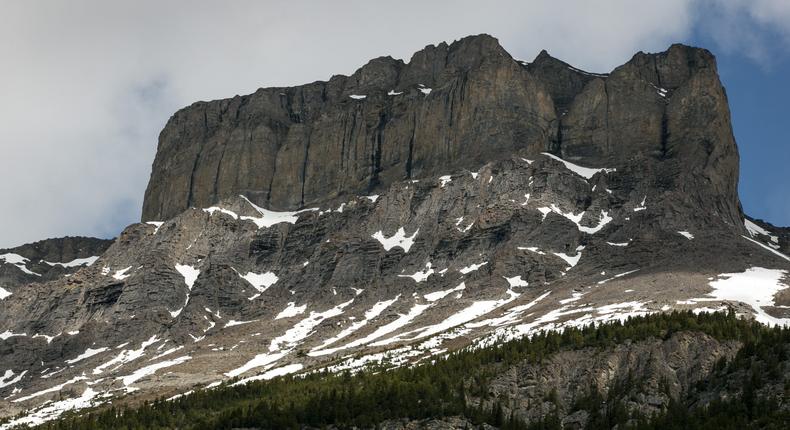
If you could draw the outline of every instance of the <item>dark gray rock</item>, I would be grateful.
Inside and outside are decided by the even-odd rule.
[[[143,220],[165,220],[191,206],[206,207],[222,199],[242,193],[262,206],[281,210],[319,203],[344,194],[367,194],[403,179],[428,177],[452,168],[473,168],[534,144],[533,153],[554,136],[554,106],[540,84],[489,36],[475,36],[447,45],[429,46],[414,55],[408,64],[388,58],[374,59],[349,77],[336,75],[327,82],[317,82],[298,87],[261,89],[251,95],[195,104],[176,113],[162,131],[143,210]],[[353,95],[365,95],[365,99],[353,99]]]
[[[47,282],[75,272],[89,263],[80,264],[75,263],[71,265],[65,264],[76,260],[99,256],[112,244],[113,240],[84,237],[65,237],[44,240],[14,248],[0,249],[0,282],[0,287],[12,292],[23,285],[35,282]],[[1,256],[11,254],[20,256],[27,260],[20,265],[13,264],[9,261],[17,260],[10,256],[6,259]]]
[[[449,45],[428,46],[406,63],[386,57],[373,60],[349,77],[342,76],[298,87],[261,89],[251,95],[195,104],[176,113],[162,132],[143,208],[143,220],[165,220],[190,207],[207,207],[225,198],[244,194],[257,204],[276,210],[290,210],[328,202],[341,196],[373,193],[399,180],[435,176],[505,158],[516,152],[531,156],[547,150],[572,161],[613,168],[631,166],[656,182],[657,187],[671,192],[679,204],[713,211],[712,215],[739,226],[741,217],[737,193],[738,154],[732,134],[726,96],[716,73],[715,59],[707,50],[677,45],[659,54],[640,54],[608,75],[588,74],[551,57],[544,51],[528,66],[515,61],[490,35],[468,37]],[[432,91],[423,95],[420,84]],[[352,99],[351,95],[365,95],[365,99]]]

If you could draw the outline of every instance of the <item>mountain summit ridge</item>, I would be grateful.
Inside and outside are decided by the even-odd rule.
[[[163,129],[143,205],[143,221],[163,221],[190,207],[205,207],[242,193],[256,204],[274,210],[295,210],[328,202],[352,195],[371,194],[401,180],[425,178],[463,169],[469,169],[516,154],[530,157],[546,151],[580,164],[613,167],[634,163],[636,157],[660,170],[667,179],[685,183],[732,225],[738,225],[742,216],[737,195],[738,153],[732,133],[726,96],[717,76],[715,58],[707,50],[676,44],[663,53],[639,54],[607,75],[586,73],[541,52],[532,64],[514,60],[492,36],[480,35],[427,47],[415,53],[408,63],[383,56],[370,61],[350,76],[336,75],[329,80],[288,88],[263,88],[250,95],[194,104],[177,112]]]

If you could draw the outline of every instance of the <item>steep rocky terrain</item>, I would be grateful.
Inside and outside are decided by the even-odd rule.
[[[0,298],[14,292],[17,288],[30,283],[50,281],[73,273],[83,267],[90,266],[114,241],[101,239],[82,237],[66,237],[64,238],[48,239],[10,249],[0,249]]]
[[[769,325],[790,323],[788,242],[786,231],[743,216],[737,194],[738,160],[725,92],[718,79],[714,57],[705,50],[677,45],[659,54],[639,54],[606,76],[586,73],[541,53],[531,64],[514,60],[488,35],[425,48],[406,63],[388,58],[375,59],[352,75],[292,88],[262,89],[249,96],[195,104],[176,113],[163,130],[143,209],[143,223],[130,225],[94,263],[66,277],[15,287],[0,302],[0,413],[29,412],[16,423],[41,422],[69,409],[85,407],[123,396],[133,402],[239,379],[246,381],[317,369],[357,369],[372,363],[404,364],[472,345],[483,346],[539,332],[677,309],[717,310],[729,308]],[[627,354],[657,355],[666,346],[651,344]],[[731,353],[730,345],[714,345],[717,354]],[[518,369],[525,378],[536,369]],[[695,358],[692,367],[710,364]]]
[[[790,416],[790,328],[772,328],[737,317],[733,312],[696,315],[692,312],[672,312],[633,318],[623,323],[611,322],[596,326],[547,332],[482,348],[466,349],[429,362],[387,369],[377,366],[356,373],[315,372],[199,391],[140,405],[116,404],[114,408],[99,406],[75,418],[64,419],[44,427],[49,430],[150,428],[191,430],[255,428],[324,429],[441,429],[460,428],[520,430],[541,429],[697,429],[726,428],[785,429]]]
[[[427,47],[414,55],[408,64],[388,57],[376,58],[353,74],[294,88],[266,88],[248,96],[195,104],[174,114],[162,132],[143,208],[143,221],[167,219],[190,207],[208,207],[222,199],[243,194],[256,204],[278,210],[293,210],[323,202],[332,197],[371,194],[401,180],[435,176],[465,168],[476,171],[482,164],[518,153],[533,155],[548,151],[570,161],[608,167],[640,166],[631,182],[662,181],[643,185],[662,189],[661,199],[675,200],[686,209],[702,206],[725,222],[740,225],[737,191],[738,157],[732,134],[726,95],[718,79],[714,57],[707,51],[676,44],[662,54],[640,54],[608,75],[594,75],[575,69],[543,52],[530,65],[514,60],[492,37],[483,35]]]

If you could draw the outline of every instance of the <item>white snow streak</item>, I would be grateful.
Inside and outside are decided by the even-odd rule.
[[[385,310],[400,298],[400,294],[393,299],[386,301],[377,302],[369,310],[365,312],[365,316],[364,320],[355,322],[351,325],[333,337],[326,340],[319,346],[313,349],[308,355],[315,356],[327,355],[344,348],[324,349],[328,346],[333,344],[357,331],[368,324],[369,322],[377,317]]]
[[[305,312],[307,306],[306,304],[301,306],[296,306],[295,302],[289,302],[286,308],[277,315],[274,319],[276,320],[284,318],[288,318],[302,314]]]
[[[678,231],[679,234],[685,237],[689,240],[690,240],[694,239],[694,235],[687,231]]]
[[[472,264],[469,266],[464,267],[460,269],[459,270],[460,273],[465,275],[474,271],[476,271],[486,264],[488,264],[488,262],[484,262],[477,264]]]
[[[108,350],[110,348],[104,347],[95,349],[89,348],[84,352],[78,356],[72,359],[64,361],[69,364],[73,364],[82,360],[93,356],[99,354]]]
[[[131,276],[131,275],[125,273],[127,272],[133,267],[131,266],[130,266],[124,269],[118,270],[114,273],[112,277],[117,280],[123,280]]]
[[[399,277],[405,277],[412,278],[415,282],[419,283],[424,281],[428,279],[431,274],[435,273],[430,262],[428,262],[423,270],[417,272],[411,275],[396,275]]]
[[[741,236],[744,238],[758,245],[772,253],[788,261],[790,261],[790,257],[773,249],[758,241],[745,236]]]
[[[189,356],[183,356],[170,360],[168,360],[143,367],[126,376],[120,377],[115,379],[121,380],[128,391],[134,391],[135,389],[129,386],[141,379],[154,374],[157,370],[168,367],[174,366],[186,362],[192,358]]]
[[[544,152],[542,154],[551,158],[564,164],[566,168],[583,177],[586,179],[591,179],[596,173],[600,172],[607,173],[611,172],[616,171],[616,169],[602,168],[589,168],[580,166],[562,159],[552,154]]]
[[[59,262],[53,262],[43,261],[47,264],[51,266],[61,266],[65,268],[69,268],[83,266],[90,266],[98,260],[99,256],[91,256],[93,257],[79,258],[75,259],[71,261],[65,263]]]
[[[580,224],[581,220],[587,211],[583,211],[578,214],[574,214],[573,212],[564,212],[554,204],[549,207],[541,207],[537,209],[543,214],[543,220],[551,212],[557,213],[574,223],[580,231],[590,234],[594,234],[601,230],[606,225],[614,219],[609,215],[608,211],[601,211],[597,225],[593,227],[584,226]]]
[[[424,299],[430,302],[434,302],[440,300],[450,294],[454,292],[463,291],[466,287],[463,282],[454,288],[430,293],[423,295]]]
[[[14,265],[25,273],[30,275],[41,276],[40,274],[33,272],[26,267],[26,263],[30,260],[18,254],[11,253],[8,253],[0,255],[0,260],[6,263]]]

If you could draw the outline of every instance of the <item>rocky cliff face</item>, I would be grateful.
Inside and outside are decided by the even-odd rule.
[[[375,59],[353,74],[298,87],[261,89],[251,95],[195,104],[176,113],[162,132],[143,208],[143,221],[168,219],[190,207],[207,207],[225,198],[243,194],[254,203],[274,210],[293,210],[350,195],[371,194],[401,180],[424,178],[471,168],[517,154],[529,157],[547,151],[568,160],[615,168],[631,166],[645,173],[636,178],[658,178],[663,192],[660,198],[688,208],[704,207],[725,222],[739,226],[741,218],[737,194],[738,154],[732,134],[726,96],[717,76],[715,60],[708,51],[676,44],[662,54],[638,54],[606,76],[580,71],[542,52],[531,65],[514,60],[491,36],[481,35],[417,51],[408,63],[386,57]]]
[[[299,371],[355,369],[379,361],[400,366],[470,345],[482,345],[547,330],[676,309],[716,310],[729,307],[767,324],[790,323],[786,232],[742,217],[736,192],[738,157],[730,128],[726,97],[716,75],[714,59],[707,51],[676,45],[661,54],[639,54],[607,76],[584,73],[543,53],[531,64],[516,62],[491,37],[479,36],[418,51],[408,64],[386,58],[375,59],[351,76],[294,88],[264,89],[249,96],[194,105],[175,114],[162,133],[145,202],[144,220],[162,220],[130,225],[94,263],[68,276],[19,288],[0,300],[0,414],[28,413],[19,423],[48,419],[73,406],[86,407],[120,397],[135,401],[233,381],[261,379]]]
[[[19,287],[29,283],[50,281],[73,273],[82,268],[90,265],[112,244],[112,240],[83,237],[65,237],[44,240],[10,249],[0,249],[0,289],[10,293],[14,291]]]

